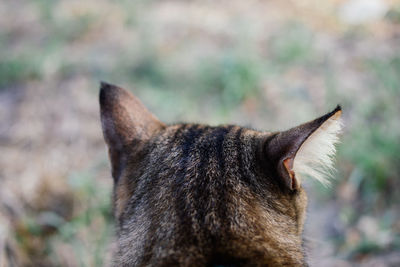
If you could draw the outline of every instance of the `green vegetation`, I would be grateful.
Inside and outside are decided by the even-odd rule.
[[[22,57],[20,58],[16,58],[10,59],[4,58],[0,63],[0,90],[7,86],[11,86],[16,83],[21,82],[25,82],[31,80],[38,79],[40,76],[40,72],[35,69],[35,65],[34,60],[28,57]]]

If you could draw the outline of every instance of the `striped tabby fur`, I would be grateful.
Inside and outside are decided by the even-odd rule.
[[[284,132],[269,133],[232,125],[213,127],[207,125],[191,124],[164,125],[148,112],[136,98],[125,90],[103,82],[100,94],[101,115],[104,136],[108,145],[114,181],[114,211],[117,227],[117,248],[114,259],[114,266],[307,266],[303,244],[302,235],[307,197],[292,168],[296,153],[307,139],[328,119],[341,114],[340,108],[316,120]]]

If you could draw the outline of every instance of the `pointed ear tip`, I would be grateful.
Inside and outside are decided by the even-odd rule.
[[[101,106],[104,106],[107,100],[108,90],[109,92],[111,87],[112,89],[112,85],[102,81],[100,83],[99,100]]]
[[[338,106],[331,112],[331,118],[335,119],[339,119],[341,117],[342,113],[342,109],[340,105],[336,105]]]
[[[119,88],[118,86],[102,81],[100,81],[100,94],[104,94],[108,91],[115,90]]]
[[[102,81],[101,80],[100,84],[99,101],[101,106],[103,106],[108,102],[109,102],[115,97],[124,93],[126,91],[125,90],[115,85]]]
[[[109,83],[104,81],[100,81],[100,89],[105,88],[111,86],[113,85]]]

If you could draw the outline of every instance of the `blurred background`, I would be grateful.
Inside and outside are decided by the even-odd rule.
[[[400,9],[400,0],[288,0],[164,1],[44,0],[3,0],[0,4],[0,266],[107,266],[110,262],[114,231],[110,204],[112,185],[108,160],[99,122],[98,91],[100,79],[131,90],[164,122],[204,122],[214,124],[233,123],[265,130],[282,130],[314,118],[331,110],[340,102],[344,111],[345,129],[338,149],[336,178],[328,189],[311,181],[307,181],[310,203],[305,235],[311,266],[400,266]]]

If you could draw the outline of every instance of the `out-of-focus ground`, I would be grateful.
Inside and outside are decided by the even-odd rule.
[[[114,232],[110,207],[111,180],[105,145],[102,139],[98,110],[98,81],[103,80],[129,88],[156,114],[165,122],[190,121],[213,123],[234,123],[266,130],[285,129],[332,110],[338,102],[343,106],[345,127],[338,153],[336,178],[328,189],[310,181],[307,185],[310,203],[305,235],[310,264],[314,266],[400,266],[400,118],[400,0],[346,0],[194,1],[83,1],[9,0],[0,3],[0,266],[100,266],[109,264]]]

